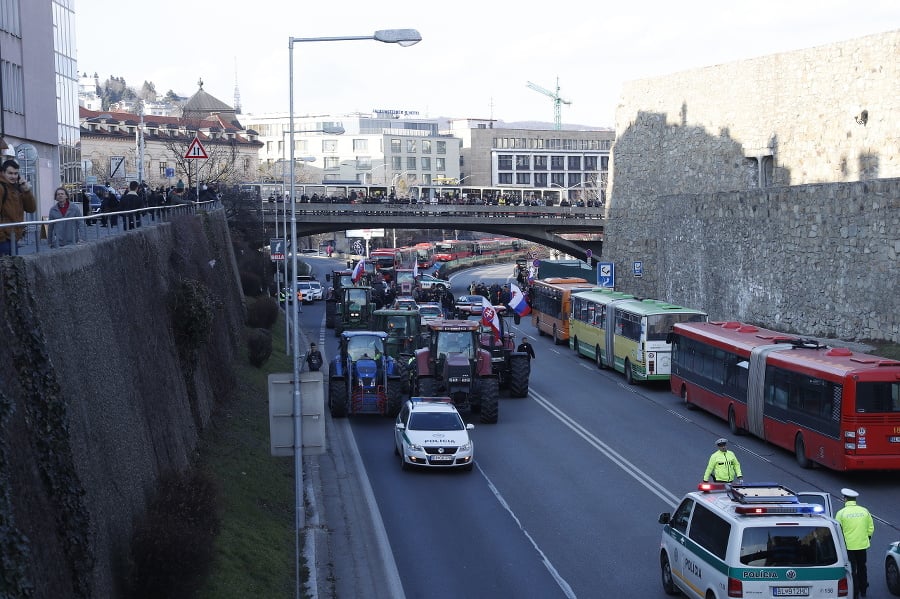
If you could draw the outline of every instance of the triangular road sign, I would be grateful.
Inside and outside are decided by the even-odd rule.
[[[207,153],[200,141],[198,137],[195,137],[189,146],[184,156],[185,159],[208,159]]]

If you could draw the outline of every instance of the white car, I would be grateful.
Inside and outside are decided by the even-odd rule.
[[[309,281],[310,289],[311,299],[315,301],[318,300],[322,300],[324,297],[324,289],[319,281],[312,280],[314,281]]]
[[[311,283],[311,281],[297,281],[296,285],[297,293],[298,297],[302,297],[302,303],[311,303],[313,300],[313,293]]]
[[[443,318],[443,311],[440,304],[432,302],[427,302],[419,304],[419,312],[422,325],[424,325],[433,320]]]
[[[890,593],[896,596],[900,596],[900,541],[895,541],[889,545],[885,558],[885,577],[887,586]]]
[[[439,290],[450,290],[450,285],[449,281],[437,278],[431,275],[425,274],[421,274],[416,279],[417,283],[422,290],[428,290],[432,289]]]
[[[468,432],[474,429],[474,424],[466,424],[461,417],[451,399],[446,397],[412,397],[404,405],[397,417],[394,434],[395,455],[400,455],[402,469],[407,470],[413,465],[437,468],[459,468],[469,471],[474,467],[474,446]]]

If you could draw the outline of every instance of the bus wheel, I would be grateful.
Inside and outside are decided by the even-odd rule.
[[[812,467],[812,463],[806,455],[805,444],[802,434],[798,434],[795,440],[795,457],[798,464],[801,468],[808,469]]]
[[[635,380],[633,375],[631,366],[630,361],[626,359],[624,366],[624,371],[626,378],[626,382],[630,385],[636,384],[636,380]]]
[[[697,409],[695,405],[690,402],[689,393],[686,386],[683,386],[681,392],[681,397],[684,405],[686,409],[691,410]]]
[[[729,428],[732,434],[737,435],[743,435],[744,430],[737,426],[735,412],[733,406],[729,406],[728,419]]]
[[[595,349],[595,354],[597,367],[602,370],[605,369],[605,364],[604,364],[600,348],[598,345]]]

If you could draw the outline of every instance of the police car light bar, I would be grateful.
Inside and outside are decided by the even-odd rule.
[[[813,504],[799,504],[795,505],[765,506],[737,506],[734,513],[744,515],[780,515],[803,514],[810,514],[823,513],[824,509],[822,506]]]
[[[703,482],[698,485],[698,490],[708,493],[713,492],[721,491],[725,491],[726,487],[726,483],[715,483]]]

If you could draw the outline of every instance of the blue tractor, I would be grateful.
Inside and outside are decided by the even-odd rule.
[[[385,353],[385,341],[388,333],[377,331],[344,331],[340,338],[340,351],[330,364],[328,402],[332,417],[344,417],[350,414],[379,414],[393,418],[398,414],[403,402],[404,375],[400,363]]]

